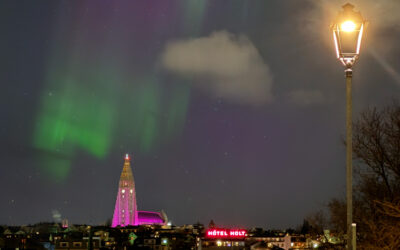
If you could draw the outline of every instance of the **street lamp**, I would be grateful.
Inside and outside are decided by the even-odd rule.
[[[352,84],[352,68],[359,56],[362,38],[366,23],[360,13],[353,10],[355,5],[348,3],[342,6],[343,10],[340,11],[334,23],[331,27],[336,51],[336,56],[345,67],[346,85],[346,188],[347,210],[347,245],[348,249],[356,249],[356,244],[355,225],[352,218],[352,96],[351,92]]]

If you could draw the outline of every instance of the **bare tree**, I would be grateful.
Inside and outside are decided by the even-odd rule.
[[[327,223],[326,216],[324,212],[325,211],[321,209],[319,210],[318,210],[314,213],[310,214],[306,219],[311,227],[311,233],[317,235],[321,235],[323,234],[323,230],[326,229]]]
[[[346,204],[344,199],[343,199],[334,198],[329,201],[328,206],[330,218],[330,224],[333,230],[339,233],[344,233],[346,230]]]
[[[382,109],[372,108],[367,110],[361,114],[359,119],[354,123],[353,136],[353,148],[356,174],[355,175],[357,181],[355,186],[354,199],[354,219],[357,224],[357,228],[359,240],[358,246],[362,249],[400,249],[400,107],[397,102],[393,102],[393,104]],[[345,208],[345,201],[338,199],[332,199],[328,206],[331,218],[331,223],[338,232],[344,232],[346,223]]]
[[[360,176],[362,192],[364,195],[371,196],[380,200],[387,200],[392,201],[400,195],[398,180],[400,180],[400,107],[396,102],[392,105],[380,110],[373,108],[362,113],[360,119],[354,125],[353,148],[355,159],[359,161],[358,169]]]

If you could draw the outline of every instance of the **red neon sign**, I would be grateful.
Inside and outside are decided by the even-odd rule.
[[[206,236],[210,238],[243,238],[247,236],[247,231],[242,229],[207,229],[206,232]]]

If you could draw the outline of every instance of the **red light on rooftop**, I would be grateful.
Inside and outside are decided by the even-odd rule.
[[[129,154],[126,154],[125,156],[125,160],[128,160],[129,162],[130,158]]]

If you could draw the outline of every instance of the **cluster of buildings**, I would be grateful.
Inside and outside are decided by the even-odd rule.
[[[191,225],[177,226],[172,226],[168,221],[167,215],[163,212],[141,211],[137,209],[135,184],[128,154],[124,158],[124,164],[119,183],[117,196],[111,225],[105,226],[71,225],[65,220],[61,223],[40,223],[35,225],[15,227],[0,226],[0,249],[46,249],[50,250],[83,249],[158,249],[162,250],[173,249],[296,249],[311,249],[329,245],[341,249],[341,241],[333,236],[328,232],[321,236],[297,235],[279,231],[265,231],[261,229],[225,228],[217,227],[212,220],[206,229],[201,223]]]
[[[54,223],[42,223],[37,225],[14,227],[0,227],[0,249],[41,249],[45,250],[90,249],[96,250],[105,249],[157,249],[161,250],[178,249],[194,249],[198,250],[219,249],[308,249],[322,248],[327,249],[343,249],[343,244],[333,244],[331,236],[318,236],[312,237],[308,235],[291,234],[280,231],[265,231],[261,229],[234,229],[211,227],[206,228],[201,224],[178,226],[145,225],[121,227],[78,225],[73,225],[63,229],[62,224]]]

